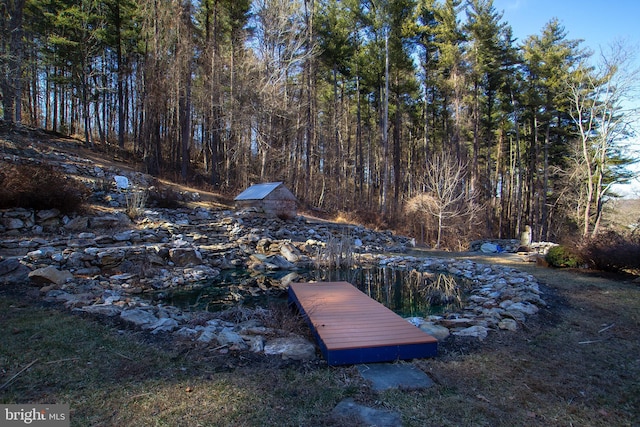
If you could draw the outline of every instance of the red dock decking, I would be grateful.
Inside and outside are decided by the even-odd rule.
[[[359,290],[348,282],[322,282],[320,283],[292,283],[289,288],[289,301],[294,302],[309,324],[317,340],[323,355],[330,365],[378,362],[435,356],[437,352],[437,340]]]

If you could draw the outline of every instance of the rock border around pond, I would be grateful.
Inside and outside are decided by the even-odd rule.
[[[0,248],[14,255],[0,261],[0,283],[30,282],[41,287],[42,296],[48,301],[60,303],[75,311],[114,318],[153,334],[166,333],[178,339],[230,351],[281,352],[284,358],[305,359],[315,356],[315,345],[299,336],[288,337],[288,331],[268,330],[255,319],[250,324],[227,322],[213,319],[197,324],[198,313],[184,311],[143,298],[141,294],[162,289],[178,289],[217,277],[222,269],[248,268],[257,271],[278,270],[291,271],[292,275],[262,292],[284,292],[288,281],[295,280],[295,271],[312,265],[329,242],[341,239],[351,244],[355,263],[421,271],[442,272],[466,278],[472,283],[471,293],[463,310],[443,315],[406,319],[440,340],[446,339],[450,334],[484,339],[490,331],[502,330],[515,331],[545,304],[535,277],[512,268],[449,258],[424,258],[404,255],[390,256],[383,254],[388,251],[405,251],[411,244],[410,239],[387,232],[377,232],[360,227],[320,222],[310,222],[302,218],[286,222],[239,211],[179,210],[150,210],[136,226],[113,215],[91,219],[87,223],[112,225],[50,237],[9,236],[0,242]]]

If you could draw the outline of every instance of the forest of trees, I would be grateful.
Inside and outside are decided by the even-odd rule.
[[[308,206],[322,210],[353,212],[403,226],[423,241],[440,244],[442,231],[451,236],[516,237],[529,224],[535,240],[553,240],[564,234],[587,236],[597,233],[611,185],[628,180],[631,157],[624,145],[631,133],[629,112],[622,107],[635,82],[628,50],[622,43],[598,54],[581,47],[581,40],[571,40],[557,19],[551,19],[539,33],[519,42],[490,0],[3,0],[0,11],[0,85],[3,120],[23,123],[82,138],[88,147],[99,146],[140,158],[149,174],[175,177],[187,183],[198,177],[213,189],[231,193],[257,182],[282,181]]]

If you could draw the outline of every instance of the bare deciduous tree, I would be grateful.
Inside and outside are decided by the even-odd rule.
[[[415,196],[408,201],[407,208],[408,213],[419,213],[434,217],[437,221],[437,238],[435,247],[439,249],[442,239],[442,230],[448,226],[448,221],[457,217],[472,217],[476,210],[473,199],[467,191],[466,165],[462,163],[447,152],[442,152],[433,156],[429,162],[423,180],[424,192]]]
[[[572,107],[570,113],[579,133],[577,155],[575,159],[581,173],[582,191],[582,199],[579,203],[583,238],[597,234],[603,211],[603,205],[612,185],[629,179],[628,171],[623,168],[632,162],[628,155],[623,154],[622,144],[630,135],[630,117],[632,112],[624,110],[624,102],[634,94],[637,88],[637,78],[640,70],[628,68],[633,62],[632,53],[621,44],[614,44],[608,53],[602,53],[600,63],[593,69],[585,65],[578,68],[575,80],[567,84]]]
[[[299,83],[304,79],[303,70],[307,61],[316,54],[307,37],[306,18],[302,1],[274,0],[260,0],[254,3],[253,30],[254,36],[250,43],[255,59],[253,76],[257,78],[252,83],[254,87],[255,141],[260,159],[260,168],[257,174],[262,181],[275,174],[276,179],[284,180],[288,172],[293,169],[297,162],[296,137],[300,128],[306,107]]]

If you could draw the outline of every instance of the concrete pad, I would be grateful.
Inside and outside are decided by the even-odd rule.
[[[381,427],[398,427],[402,426],[401,415],[395,412],[377,409],[355,403],[350,397],[340,402],[332,411],[332,418],[341,425],[361,425]]]
[[[424,372],[412,365],[408,364],[377,363],[375,364],[364,364],[358,365],[358,369],[363,378],[371,382],[375,391],[383,391],[391,388],[414,389],[422,389],[432,387],[434,383]]]

